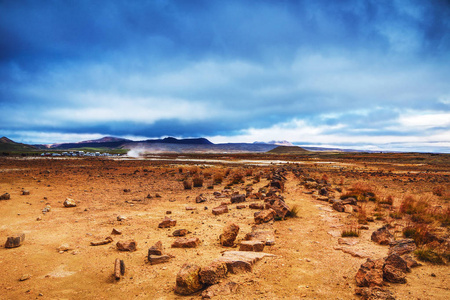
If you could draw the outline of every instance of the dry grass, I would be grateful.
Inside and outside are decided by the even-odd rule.
[[[360,230],[356,227],[358,226],[348,226],[350,227],[346,227],[341,233],[341,237],[359,237],[360,235]]]
[[[376,201],[377,199],[374,190],[372,186],[364,182],[355,182],[350,188],[347,192],[341,195],[340,199],[354,198],[358,201]]]
[[[203,185],[203,178],[199,177],[201,176],[196,176],[195,178],[194,176],[193,182],[193,186],[196,187],[202,187]]]

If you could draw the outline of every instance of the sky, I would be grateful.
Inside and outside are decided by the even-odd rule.
[[[319,0],[290,1],[286,0],[173,0],[136,1],[64,0],[0,0],[0,136],[6,136],[15,141],[34,144],[45,143],[76,142],[110,135],[138,140],[171,136],[179,138],[205,137],[215,143],[285,140],[298,145],[336,147],[369,150],[388,150],[450,153],[450,2],[445,0],[343,0],[339,1]]]

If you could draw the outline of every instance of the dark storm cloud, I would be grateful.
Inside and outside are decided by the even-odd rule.
[[[31,132],[48,133],[34,140],[86,134],[156,137],[170,135],[182,137],[207,136],[225,140],[227,136],[256,139],[260,131],[270,134],[269,140],[290,132],[286,139],[293,141],[320,142],[332,135],[338,139],[354,139],[364,145],[368,136],[396,139],[400,136],[433,137],[443,142],[450,142],[450,131],[446,116],[450,116],[450,88],[447,81],[450,75],[450,5],[446,1],[160,1],[16,1],[0,1],[0,109],[5,117],[0,130],[20,141],[30,141]],[[316,134],[299,136],[289,129],[296,126],[308,127]]]

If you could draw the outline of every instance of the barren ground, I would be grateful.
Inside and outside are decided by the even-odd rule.
[[[9,193],[12,199],[0,201],[0,266],[0,299],[129,299],[133,298],[154,299],[201,299],[201,292],[190,296],[178,296],[173,291],[176,275],[185,261],[203,266],[220,256],[226,248],[220,246],[218,238],[225,224],[231,221],[241,226],[237,243],[250,231],[254,221],[252,208],[236,209],[236,204],[229,205],[230,213],[214,216],[210,210],[230,198],[214,198],[213,191],[222,191],[229,180],[225,177],[223,183],[207,189],[210,179],[205,179],[204,187],[185,190],[181,181],[194,167],[194,162],[145,160],[115,160],[104,158],[38,159],[12,158],[0,158],[0,194]],[[306,195],[307,190],[292,172],[288,171],[283,195],[289,207],[298,206],[298,217],[274,222],[276,245],[266,247],[264,252],[275,254],[276,258],[266,258],[256,263],[252,273],[229,275],[228,279],[240,284],[237,293],[216,299],[359,299],[354,293],[356,287],[355,274],[366,258],[359,258],[335,249],[342,229],[349,224],[355,224],[355,218],[350,214],[333,211],[327,202],[316,200],[316,192]],[[340,187],[345,191],[353,182],[364,181],[373,185],[379,194],[395,196],[394,208],[403,197],[406,193],[430,195],[437,205],[448,206],[448,199],[432,195],[433,185],[440,185],[448,190],[450,165],[448,160],[434,164],[425,162],[409,163],[394,162],[383,156],[378,160],[349,159],[323,164],[308,160],[295,167],[313,175],[326,174],[331,187]],[[449,266],[436,266],[422,261],[422,266],[414,269],[407,276],[407,284],[390,284],[388,288],[394,293],[397,299],[450,299]],[[370,238],[372,232],[387,222],[402,224],[403,220],[391,220],[388,217],[368,223],[370,230],[362,230],[357,244],[349,247],[371,258],[381,258],[387,255],[388,247],[375,244]],[[198,173],[252,170],[254,175],[260,172],[268,174],[279,165],[260,166],[236,164],[219,164],[202,167],[200,162],[196,162]],[[185,228],[192,232],[188,235],[199,237],[202,242],[198,248],[192,249],[171,248],[173,230]],[[164,247],[164,252],[175,256],[170,262],[151,266],[147,261],[147,249],[160,240]],[[26,237],[22,246],[10,249],[3,247],[7,237],[24,232]],[[116,258],[124,259],[127,270],[123,279],[117,281],[113,278],[114,262]],[[137,252],[121,252],[117,250],[116,241],[134,239],[137,243]],[[115,242],[100,246],[91,246],[90,242],[109,237],[113,228],[122,231],[122,235],[112,236]],[[158,225],[170,210],[178,225],[168,229],[159,229]],[[233,190],[244,194],[246,185],[252,183],[253,176],[245,176],[245,183],[231,186]],[[77,201],[77,207],[65,208],[62,203],[68,197]],[[253,184],[254,191],[268,184],[266,177],[261,175],[261,182]],[[201,192],[208,198],[207,202],[196,204],[195,199]],[[61,253],[56,249],[65,243],[70,249]],[[48,204],[52,210],[43,215],[42,211]],[[18,281],[25,274],[31,276],[28,280]],[[22,189],[28,190],[31,195],[22,195]],[[122,221],[116,220],[119,215],[127,218]],[[264,201],[247,199],[248,203]],[[197,210],[185,210],[194,206]],[[162,198],[154,197],[158,192]]]

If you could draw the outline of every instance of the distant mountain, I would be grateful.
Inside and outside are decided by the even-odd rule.
[[[154,143],[173,144],[183,144],[202,145],[210,145],[214,144],[205,138],[182,139],[178,139],[171,137],[166,137],[168,138],[160,139],[156,139],[143,141],[143,142],[150,143]]]
[[[2,137],[1,139],[0,137],[0,151],[24,151],[37,150],[37,147],[36,147],[29,145],[15,142],[6,137]]]
[[[79,142],[77,143],[100,143],[117,142],[131,142],[132,140],[121,138],[109,136],[107,136],[102,138],[94,140],[90,140]]]
[[[308,152],[308,151],[298,146],[279,146],[269,151],[268,152],[268,153],[277,154],[296,154],[301,153],[303,154]]]

